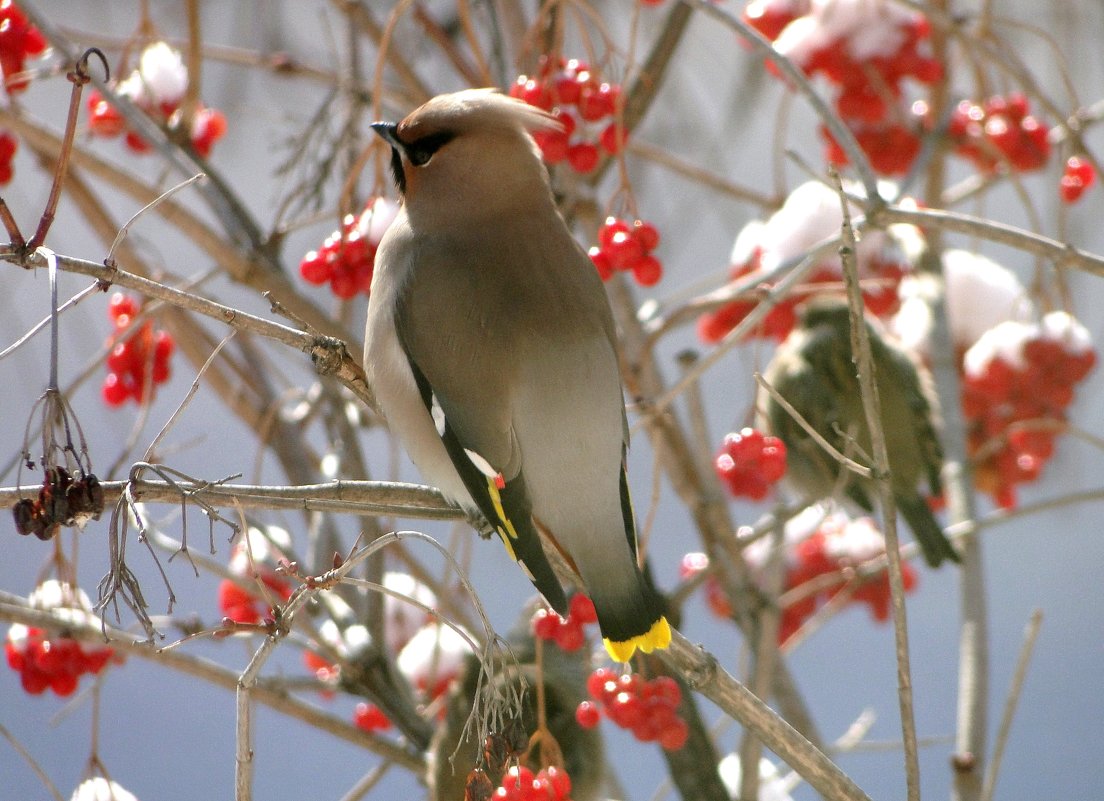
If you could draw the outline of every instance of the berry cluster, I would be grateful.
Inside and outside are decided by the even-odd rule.
[[[1085,191],[1095,183],[1096,175],[1095,170],[1090,162],[1078,156],[1071,156],[1066,162],[1059,184],[1060,197],[1064,203],[1069,204],[1077,202]],[[0,182],[2,182],[2,172],[0,172]]]
[[[17,532],[25,536],[33,534],[41,540],[48,540],[57,534],[62,526],[76,526],[82,529],[89,519],[98,520],[104,508],[104,496],[102,488],[96,476],[82,469],[76,480],[64,466],[50,466],[45,469],[42,485],[36,499],[25,498],[17,501],[12,508]]]
[[[785,531],[785,572],[782,593],[794,592],[795,598],[783,608],[779,629],[779,643],[785,642],[823,605],[847,587],[850,593],[848,602],[866,604],[877,621],[889,619],[890,590],[886,571],[870,577],[857,587],[850,585],[855,567],[885,553],[885,539],[869,518],[850,519],[840,511],[826,515],[820,507],[814,505],[786,523]],[[704,587],[706,601],[713,614],[722,619],[731,619],[733,610],[719,583],[711,576],[707,576]],[[706,553],[686,553],[681,561],[680,574],[684,580],[709,569],[710,562]],[[754,542],[745,549],[745,556],[753,569],[762,570],[768,559],[770,542],[764,539]],[[917,584],[916,572],[906,563],[902,563],[903,585],[910,592]],[[816,589],[804,594],[798,589],[810,581]],[[836,577],[834,582],[824,577]]]
[[[1035,481],[1054,451],[1054,437],[1064,429],[1065,410],[1073,400],[1075,386],[1087,376],[1097,360],[1088,331],[1066,312],[1050,312],[1038,324],[1006,320],[983,334],[963,356],[963,406],[968,425],[968,449],[977,462],[974,479],[1003,509],[1016,506],[1015,485]]]
[[[585,594],[577,593],[571,598],[568,617],[564,618],[554,611],[543,607],[535,612],[531,622],[532,630],[535,637],[545,641],[553,641],[560,649],[570,652],[579,650],[585,643],[585,625],[597,623],[597,614],[593,603]]]
[[[628,271],[632,273],[636,281],[643,286],[652,286],[660,280],[663,271],[662,264],[651,252],[659,245],[660,236],[655,226],[648,222],[638,219],[631,222],[611,216],[607,218],[598,231],[598,245],[589,249],[588,253],[603,280],[608,280],[617,271]]]
[[[497,801],[570,801],[571,779],[564,769],[551,766],[541,769],[535,774],[522,764],[508,768],[500,786],[491,797]]]
[[[149,44],[141,53],[138,67],[113,87],[117,94],[130,100],[156,122],[173,131],[187,126],[187,137],[196,153],[203,157],[209,156],[213,144],[226,133],[227,123],[225,116],[218,110],[199,104],[190,120],[184,120],[181,107],[188,84],[189,76],[181,54],[164,41]],[[123,115],[96,91],[90,91],[87,102],[89,116],[88,127],[90,134],[103,138],[114,138],[125,133],[124,141],[127,147],[135,153],[147,153],[152,147],[135,132],[128,129]]]
[[[396,662],[399,672],[407,679],[408,683],[428,700],[437,698],[445,694],[462,670],[464,661],[472,653],[471,638],[466,632],[462,634],[451,626],[436,621],[421,628],[406,644],[399,653]]]
[[[317,285],[328,283],[333,294],[340,299],[349,299],[360,293],[369,294],[373,273],[375,254],[383,235],[394,219],[399,207],[392,201],[380,197],[369,202],[359,216],[351,214],[344,216],[341,229],[328,236],[319,249],[309,251],[300,262],[300,274],[307,282]]]
[[[43,629],[15,622],[8,631],[5,643],[7,662],[12,669],[20,673],[21,683],[25,692],[36,695],[50,689],[60,696],[68,696],[74,692],[82,675],[100,673],[114,656],[114,650],[104,644],[83,643],[71,638],[50,633]],[[87,594],[55,580],[48,580],[34,590],[28,600],[33,607],[51,611],[69,622],[86,624],[95,621]]]
[[[587,678],[587,689],[593,701],[582,701],[576,709],[576,720],[581,727],[590,729],[597,725],[603,712],[607,718],[622,728],[630,730],[637,739],[643,742],[658,741],[662,748],[669,751],[679,750],[685,745],[689,735],[688,723],[677,714],[682,698],[680,686],[670,677],[662,675],[650,680],[636,673],[619,675],[611,668],[598,668]]]
[[[72,794],[69,801],[138,801],[137,797],[116,782],[99,776],[95,776],[82,782]]]
[[[771,289],[770,275],[781,266],[804,256],[818,244],[837,236],[842,220],[839,198],[830,188],[818,182],[808,182],[795,188],[780,208],[765,221],[753,220],[738,234],[730,259],[730,279],[737,282],[761,274],[766,278],[757,289],[765,293]],[[887,231],[870,232],[858,243],[857,258],[864,302],[869,312],[880,317],[892,314],[899,308],[898,288],[903,277],[913,271],[907,255],[922,245],[922,235],[913,226],[892,226]],[[843,279],[837,258],[827,258],[812,269],[801,286],[775,303],[749,335],[784,340],[796,324],[796,309],[808,296],[827,284],[839,286]],[[719,342],[760,304],[757,299],[731,300],[698,319],[698,334],[703,341],[710,344]]]
[[[801,596],[783,609],[779,627],[778,642],[783,643],[799,629],[806,619],[849,585],[848,573],[856,566],[885,553],[885,539],[868,517],[852,521],[841,515],[830,515],[814,533],[798,543],[789,551],[783,591],[795,589],[809,582],[817,582],[817,591]],[[875,621],[884,622],[889,619],[891,597],[888,572],[884,570],[852,590],[848,603],[867,605]],[[917,582],[916,573],[908,563],[902,563],[902,579],[905,592],[913,590]],[[839,576],[838,582],[823,582],[823,576]]]
[[[268,537],[258,529],[250,528],[246,534],[246,540],[236,544],[232,550],[228,570],[240,580],[223,579],[218,588],[218,604],[224,618],[236,623],[254,625],[273,618],[273,611],[270,605],[278,600],[285,601],[291,596],[293,585],[288,577],[277,572],[275,566],[282,555],[271,540],[287,533],[273,527],[268,527]],[[263,587],[257,586],[258,580]]]
[[[140,310],[140,305],[131,297],[116,291],[109,300],[108,313],[114,324],[116,341],[106,359],[107,372],[102,389],[102,397],[109,406],[120,407],[129,397],[140,405],[146,398],[147,388],[167,382],[170,374],[169,360],[176,346],[171,336],[165,329],[155,331],[151,322],[144,322],[133,332],[124,334]]]
[[[834,0],[802,6],[788,1],[755,0],[744,11],[745,20],[774,42],[777,50],[792,59],[808,76],[822,75],[835,88],[834,105],[841,119],[849,126],[876,172],[889,175],[905,174],[921,148],[916,117],[903,100],[903,82],[909,78],[928,85],[938,80],[943,72],[939,63],[923,51],[931,30],[925,16],[889,3],[845,3]],[[828,141],[827,160],[839,167],[847,164],[847,156],[825,129],[821,131]]]
[[[952,114],[948,127],[948,134],[955,144],[955,152],[973,162],[978,170],[984,173],[992,173],[1006,163],[1010,169],[1021,172],[1036,170],[1045,165],[1051,152],[1047,126],[1030,113],[1030,102],[1023,93],[1012,93],[1006,96],[993,96],[980,103],[969,100],[960,101]]]
[[[0,0],[0,68],[3,72],[5,87],[9,94],[15,94],[23,91],[30,85],[30,76],[23,73],[25,62],[28,57],[37,57],[46,50],[47,42],[39,30],[30,24],[23,13],[12,0]]]
[[[774,484],[786,473],[786,449],[784,443],[776,437],[764,434],[756,429],[745,427],[740,431],[727,434],[724,438],[721,448],[714,461],[716,472],[734,496],[760,500],[765,498]]]
[[[359,702],[355,708],[353,717],[354,723],[358,728],[370,733],[378,733],[391,729],[392,723],[380,708],[373,704],[365,702]]]
[[[617,155],[623,148],[626,135],[617,118],[621,90],[619,85],[601,81],[595,72],[582,60],[543,56],[536,76],[520,75],[509,89],[509,95],[551,113],[561,124],[561,129],[537,132],[534,137],[547,164],[557,164],[565,161],[574,171],[583,174],[593,171],[602,157],[599,147],[609,155]]]

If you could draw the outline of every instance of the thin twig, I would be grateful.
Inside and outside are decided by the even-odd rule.
[[[1024,640],[1017,661],[1000,722],[996,734],[993,753],[987,765],[981,793],[980,801],[992,801],[1006,745],[1009,737],[1014,716],[1021,696],[1026,675],[1041,627],[1043,616],[1042,609],[1035,609],[1025,627]]]
[[[920,801],[920,776],[914,712],[903,577],[897,532],[897,513],[890,473],[890,463],[875,372],[877,367],[872,354],[856,260],[857,245],[851,222],[849,205],[839,178],[835,174],[836,188],[839,193],[842,217],[840,257],[851,314],[851,334],[853,359],[857,368],[861,399],[870,439],[871,452],[882,515],[886,551],[889,562],[889,574],[897,666],[898,694],[903,735],[907,792],[908,801]]]

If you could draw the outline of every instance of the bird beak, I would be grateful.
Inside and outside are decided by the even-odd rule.
[[[374,132],[378,135],[392,147],[402,151],[403,143],[398,139],[397,132],[398,125],[394,123],[382,122],[375,122],[370,125]]]

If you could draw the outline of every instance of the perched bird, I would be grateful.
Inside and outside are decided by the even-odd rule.
[[[853,457],[858,453],[871,454],[871,438],[861,398],[856,366],[852,360],[850,312],[846,301],[839,296],[814,296],[801,308],[797,326],[778,348],[763,377],[835,450]],[[933,495],[941,494],[942,452],[935,425],[935,406],[928,374],[906,352],[885,340],[867,320],[866,327],[870,342],[895,503],[909,524],[929,564],[936,567],[945,559],[960,561],[917,487],[923,477]],[[787,445],[787,479],[797,490],[820,498],[841,492],[868,512],[877,493],[873,479],[854,474],[816,442],[770,394],[761,390],[758,406],[770,431]]]
[[[638,568],[636,535],[624,465],[628,434],[611,311],[598,273],[569,231],[556,206],[532,132],[558,128],[551,115],[490,90],[469,90],[433,98],[397,124],[375,123],[372,127],[392,148],[391,168],[402,199],[401,211],[379,244],[368,309],[364,366],[384,416],[424,476],[476,519],[485,519],[554,610],[567,615],[566,596],[543,548],[554,547],[577,572],[595,605],[606,648],[616,661],[627,661],[637,648],[646,652],[669,645],[670,632],[661,601],[648,576]]]

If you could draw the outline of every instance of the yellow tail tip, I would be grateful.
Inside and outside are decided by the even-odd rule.
[[[624,641],[614,641],[606,637],[603,642],[608,653],[614,661],[623,663],[629,661],[637,649],[645,653],[650,653],[654,650],[667,648],[671,641],[671,629],[666,617],[662,617],[645,633]]]

